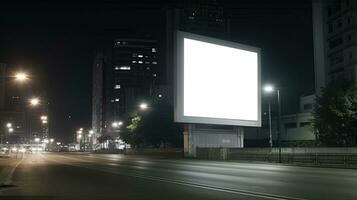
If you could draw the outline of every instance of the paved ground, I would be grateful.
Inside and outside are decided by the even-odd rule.
[[[278,199],[357,199],[357,170],[346,169],[316,168],[259,164],[222,162],[191,160],[177,160],[118,155],[62,154],[47,153],[29,155],[23,159],[14,172],[12,182],[17,187],[0,188],[0,199],[57,199],[171,199]]]

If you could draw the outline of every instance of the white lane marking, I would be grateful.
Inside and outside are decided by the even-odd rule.
[[[12,183],[12,178],[14,173],[17,168],[21,163],[24,159],[24,157],[22,157],[20,161],[18,161],[8,174],[5,179],[5,181],[1,184],[4,185],[11,185]]]
[[[241,195],[266,199],[277,200],[306,200],[308,199],[292,197],[285,196],[266,193],[261,192],[257,192],[245,190],[241,190],[232,188],[215,186],[203,184],[187,182],[185,181],[174,180],[170,179],[151,176],[134,174],[122,173],[115,171],[109,171],[101,168],[99,169],[94,167],[82,166],[78,164],[64,163],[62,163],[58,161],[49,159],[50,158],[44,158],[53,162],[55,162],[59,163],[76,167],[82,168],[109,173],[115,174],[132,177],[163,182],[193,187],[222,192]],[[69,158],[65,156],[60,156],[69,159],[73,159],[75,158]],[[80,160],[82,159],[74,159],[76,160]]]

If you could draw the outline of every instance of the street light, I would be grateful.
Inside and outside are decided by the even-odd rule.
[[[141,110],[146,110],[148,107],[147,103],[141,103],[139,106]]]
[[[15,80],[21,82],[23,82],[27,80],[28,79],[28,75],[26,73],[22,72],[19,72],[15,74]]]
[[[15,130],[12,128],[10,128],[8,129],[9,133],[11,133]]]
[[[39,141],[40,143],[40,138],[35,138],[34,141],[38,143]]]
[[[33,98],[31,99],[30,100],[30,105],[33,106],[37,106],[40,102],[39,98]]]
[[[278,113],[277,127],[277,131],[279,154],[279,163],[281,163],[281,137],[280,139],[281,132],[280,128],[281,129],[280,125],[281,121],[281,112],[280,95],[280,90],[271,85],[267,85],[262,89],[267,93],[273,93],[275,90],[277,93]],[[269,116],[270,140],[270,145],[272,148],[272,141],[271,124],[271,109],[270,100],[269,103]]]
[[[7,128],[11,128],[12,127],[12,123],[7,123],[6,126]]]

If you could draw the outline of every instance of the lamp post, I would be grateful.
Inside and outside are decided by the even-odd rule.
[[[278,150],[279,152],[279,163],[281,163],[281,129],[280,125],[281,121],[281,111],[280,90],[277,88],[273,88],[275,87],[271,85],[267,85],[264,87],[264,91],[267,93],[271,93],[275,91],[277,92],[277,96],[278,112],[277,129]],[[271,109],[270,100],[269,102],[269,118],[270,140],[270,144],[272,148],[272,141],[271,124]]]

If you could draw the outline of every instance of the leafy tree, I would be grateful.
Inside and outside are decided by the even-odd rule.
[[[322,90],[322,95],[316,98],[313,113],[313,120],[312,122],[314,131],[317,137],[319,144],[323,146],[356,146],[357,126],[357,90],[356,86],[343,80],[338,80],[330,84]]]
[[[182,146],[182,127],[178,124],[174,123],[173,116],[173,111],[171,107],[167,105],[161,104],[155,106],[144,112],[142,112],[140,118],[138,115],[131,120],[131,124],[127,126],[125,130],[121,132],[121,136],[124,141],[137,147],[143,146],[160,147],[177,147]],[[139,117],[140,120],[135,119]]]

